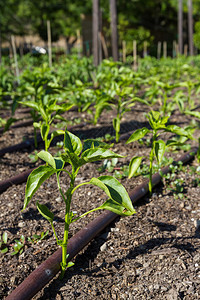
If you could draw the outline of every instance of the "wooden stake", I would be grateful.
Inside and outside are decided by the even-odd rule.
[[[11,35],[11,41],[12,47],[14,58],[15,63],[16,75],[18,83],[20,82],[19,77],[19,71],[17,58],[16,47],[15,43],[15,39],[13,35]]]
[[[135,39],[133,42],[133,68],[135,72],[137,69],[137,43]]]
[[[52,55],[51,40],[51,29],[50,20],[47,20],[47,28],[48,44],[48,48],[49,64],[50,69],[52,66]]]
[[[176,45],[176,41],[174,39],[173,44],[173,54],[172,52],[173,58],[176,57],[176,47],[177,49]]]
[[[157,59],[160,59],[161,55],[161,43],[159,40],[157,47]]]
[[[77,40],[78,54],[79,59],[81,56],[81,43],[80,30],[79,29],[76,31],[77,35]]]
[[[165,40],[163,43],[163,57],[166,58],[167,56],[167,43]]]
[[[102,47],[100,36],[100,34],[102,31],[103,24],[102,17],[102,13],[103,15],[102,10],[103,9],[99,9],[99,22],[98,37],[98,43],[99,59],[99,64],[101,63],[103,58]]]
[[[126,41],[122,41],[122,45],[123,59],[124,64],[126,61]]]
[[[112,54],[114,62],[119,60],[118,43],[118,37],[117,20],[117,11],[116,0],[110,0],[110,7],[111,25],[111,30],[112,48]]]
[[[147,55],[147,41],[144,41],[143,55],[143,57],[146,57]]]
[[[194,51],[193,38],[193,15],[192,0],[188,0],[188,28],[189,44],[189,53],[192,57],[194,55]]]
[[[101,41],[102,45],[102,46],[104,53],[105,58],[108,58],[108,51],[105,39],[102,33],[103,32],[99,32],[99,37]]]
[[[179,49],[179,53],[182,54],[183,52],[183,0],[178,0],[178,39]]]
[[[98,52],[99,46],[98,38],[99,26],[99,0],[93,0],[93,19],[92,21],[93,25],[92,29],[93,43],[93,61],[95,66],[98,66],[99,62],[99,50]]]
[[[184,55],[187,56],[188,56],[188,45],[186,43],[184,46]]]
[[[179,52],[179,45],[180,44],[176,43],[176,57],[178,57],[180,53]]]

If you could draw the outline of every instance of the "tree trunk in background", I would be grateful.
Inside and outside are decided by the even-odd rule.
[[[92,30],[93,38],[93,61],[95,66],[98,66],[99,62],[99,50],[98,52],[99,46],[99,40],[98,36],[99,28],[99,0],[93,0],[93,21],[92,19],[93,26]]]
[[[118,45],[118,38],[117,21],[117,13],[116,0],[110,0],[110,8],[111,26],[111,31],[112,49],[112,54],[114,62],[119,60]]]
[[[183,0],[179,0],[178,3],[178,39],[179,49],[179,53],[182,54],[183,52]]]
[[[189,53],[192,57],[194,55],[194,51],[193,38],[193,13],[192,4],[192,0],[188,0],[188,29],[189,45]]]

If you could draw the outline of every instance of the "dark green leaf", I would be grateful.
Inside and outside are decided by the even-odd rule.
[[[45,205],[39,204],[38,200],[36,204],[37,206],[37,208],[41,215],[45,218],[50,222],[52,223],[53,221],[54,215]]]
[[[36,169],[32,171],[28,178],[26,186],[25,196],[24,205],[23,209],[25,209],[36,191],[37,191],[43,182],[56,172],[57,171],[50,166],[41,166]]]
[[[66,130],[65,133],[64,142],[64,146],[69,152],[74,153],[78,155],[81,153],[82,149],[82,144],[79,138],[73,134]]]

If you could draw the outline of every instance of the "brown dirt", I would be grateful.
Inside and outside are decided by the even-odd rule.
[[[200,210],[199,197],[200,190],[199,175],[193,170],[199,165],[196,158],[192,163],[174,174],[174,180],[178,179],[185,190],[179,195],[174,190],[171,180],[165,179],[163,183],[154,190],[152,197],[147,197],[135,206],[137,213],[131,217],[119,218],[114,222],[87,246],[74,260],[75,266],[67,271],[62,282],[56,277],[41,291],[33,298],[38,300],[49,299],[132,299],[136,300],[145,299],[200,299],[200,231],[198,227]],[[1,286],[0,297],[3,299],[17,286],[38,266],[58,248],[48,223],[38,212],[35,205],[36,199],[48,206],[55,214],[55,228],[60,238],[62,238],[63,228],[64,207],[57,188],[55,178],[51,176],[41,187],[26,210],[22,212],[25,189],[25,183],[17,186],[13,186],[0,195],[1,212],[0,217],[0,233],[7,231],[10,245],[23,234],[27,240],[22,254],[11,256],[11,245],[7,254],[1,254],[0,277]],[[0,179],[3,180],[27,169],[34,166],[28,156],[33,149],[28,152],[24,149],[23,151],[7,154],[0,159],[1,168]],[[96,206],[105,200],[104,194],[97,188],[88,185],[82,187],[75,195],[71,208],[80,214]],[[133,155],[148,155],[149,147],[135,143],[125,145],[124,140],[113,146],[113,150],[127,156],[120,160],[117,166],[127,165]],[[146,120],[141,105],[136,105],[133,111],[124,116],[122,131],[134,129],[144,126]],[[22,141],[23,137],[32,136],[32,127],[26,127],[9,131],[0,138],[1,148]],[[91,124],[79,130],[79,135],[83,137],[88,132],[82,132],[90,129],[89,135],[100,135],[103,131],[112,133],[110,120],[108,120],[108,113],[104,113],[98,126],[97,132]],[[87,181],[94,176],[100,176],[99,170],[101,163],[95,163],[82,167],[76,182]],[[70,232],[70,237],[97,216],[101,212],[97,212],[72,224]],[[28,243],[28,237],[48,230],[50,231],[47,239],[34,244]],[[142,182],[143,178],[139,177],[129,180],[125,177],[122,181],[129,192]],[[170,120],[181,126],[186,126],[191,121],[190,117],[183,117],[177,112]],[[68,183],[67,178],[64,174],[61,178],[61,186],[65,189]],[[166,155],[176,157],[180,155],[179,153],[167,153]],[[77,117],[77,113],[72,112],[70,118]],[[53,153],[59,150],[54,147],[49,150]],[[199,129],[195,135],[199,137]],[[165,135],[166,140],[169,135]]]

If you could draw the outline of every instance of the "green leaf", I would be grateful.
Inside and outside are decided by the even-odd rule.
[[[186,136],[191,139],[193,139],[193,137],[189,132],[182,128],[176,125],[170,125],[166,126],[166,127],[165,131],[169,132],[182,136]]]
[[[200,119],[200,112],[196,111],[185,111],[185,113],[195,117],[199,119]]]
[[[156,159],[159,165],[160,164],[161,164],[166,148],[166,145],[164,141],[162,140],[157,140],[159,141],[155,141],[155,148],[154,148]]]
[[[99,141],[95,139],[88,139],[84,141],[83,151],[93,148],[97,148],[98,147],[102,148],[107,149],[113,146],[113,144],[111,144],[111,145],[104,142]]]
[[[69,152],[74,153],[78,155],[81,153],[82,149],[82,144],[79,138],[73,134],[66,130],[65,132],[64,141],[64,146]]]
[[[44,122],[41,127],[41,135],[43,140],[46,140],[47,139],[50,128],[49,124],[46,125]]]
[[[3,239],[4,244],[7,244],[8,239],[8,235],[7,232],[4,232],[2,236],[2,241]]]
[[[118,118],[114,118],[113,121],[113,127],[117,133],[118,132],[120,131],[120,119]]]
[[[90,183],[97,186],[103,190],[107,195],[109,197],[108,201],[109,200],[113,202],[118,205],[123,207],[123,209],[126,209],[133,214],[135,211],[132,205],[132,203],[128,194],[125,188],[124,187],[118,180],[111,176],[101,176],[97,178],[92,178],[90,181]]]
[[[74,263],[72,262],[68,262],[67,267],[68,268],[72,267],[73,265],[74,267]]]
[[[55,163],[57,171],[58,170],[63,169],[65,163],[64,162],[61,158],[54,158]]]
[[[38,157],[46,162],[55,169],[56,169],[56,164],[54,159],[52,155],[48,152],[44,150],[40,151],[37,155]]]
[[[111,199],[108,200],[99,207],[97,208],[100,209],[104,209],[109,210],[119,215],[124,216],[129,216],[133,214],[134,213],[136,213],[136,211],[133,212],[133,211],[126,210],[124,207],[118,204]]]
[[[120,158],[124,157],[124,156],[117,154],[112,151],[108,149],[100,148],[96,147],[92,149],[89,149],[83,152],[81,156],[82,161],[81,163],[93,162],[104,159],[116,158]]]
[[[6,247],[2,249],[1,252],[3,254],[7,253],[8,252],[8,248]]]
[[[145,127],[141,128],[143,129],[137,129],[129,138],[126,143],[127,144],[131,142],[137,141],[138,140],[142,138],[148,133],[151,131],[147,128]]]
[[[131,178],[136,172],[140,165],[142,161],[142,158],[144,157],[140,157],[136,156],[137,157],[133,157],[130,162],[129,167],[129,174],[128,178]]]
[[[16,118],[12,118],[12,117],[8,119],[4,127],[4,132],[6,132],[15,121],[16,123],[17,119]]]
[[[51,223],[53,222],[54,215],[45,205],[39,204],[38,200],[36,203],[38,211],[39,211],[41,215],[45,218]]]
[[[79,156],[74,153],[69,152],[65,152],[67,153],[61,154],[62,161],[63,160],[65,162],[70,164],[74,166],[75,168],[76,169],[82,165],[84,164],[84,162],[82,163],[80,158],[79,157]]]
[[[36,191],[37,191],[43,182],[56,172],[57,171],[50,166],[41,166],[36,169],[32,171],[28,178],[26,186],[25,196],[24,205],[23,209],[25,209]]]
[[[40,110],[39,106],[36,102],[24,101],[19,101],[20,104],[27,106],[39,112],[40,112]]]
[[[34,122],[33,124],[34,128],[39,129],[41,128],[41,122]]]

